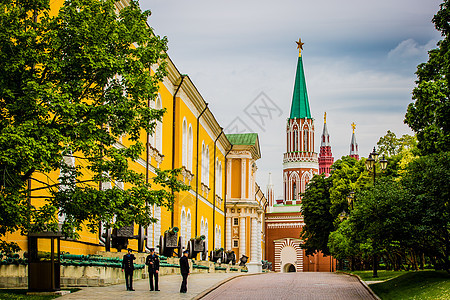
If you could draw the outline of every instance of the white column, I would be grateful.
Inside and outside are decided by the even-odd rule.
[[[244,158],[242,158],[241,167],[241,199],[246,199],[246,183],[247,185],[246,176],[246,159]]]
[[[251,220],[251,248],[250,246],[251,254],[250,261],[256,263],[258,262],[258,258],[257,256],[258,252],[257,237],[257,221],[256,217],[252,217]]]
[[[231,171],[232,159],[228,159],[227,162],[226,170],[227,182],[227,187],[226,185],[227,193],[227,197],[230,198],[231,198]]]
[[[241,255],[246,255],[246,231],[245,227],[246,223],[246,218],[244,217],[240,217],[240,222],[239,227],[240,225],[239,244],[239,257],[237,257],[237,261],[238,260],[243,256]]]
[[[257,222],[257,236],[258,252],[257,256],[258,260],[258,262],[261,262],[262,258],[262,240],[261,236],[262,232],[262,225],[261,218],[259,218]]]
[[[232,241],[231,237],[232,233],[231,222],[232,217],[227,217],[226,220],[226,250],[232,250],[232,248],[231,241]]]

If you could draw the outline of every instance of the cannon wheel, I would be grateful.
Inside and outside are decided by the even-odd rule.
[[[221,257],[221,263],[224,262],[226,262],[227,256],[225,251],[223,249]]]
[[[194,259],[193,241],[191,240],[189,240],[187,246],[187,250],[189,251],[188,256],[188,258],[192,259],[193,257]]]
[[[231,261],[232,265],[235,265],[236,263],[236,257],[235,253],[232,253],[232,257]]]
[[[177,254],[179,258],[182,257],[183,248],[182,244],[183,246],[182,240],[183,242],[183,239],[181,235],[178,240],[178,246],[177,248],[178,252]]]
[[[159,255],[164,255],[165,249],[164,237],[161,234],[160,238],[159,251]]]
[[[138,252],[143,252],[144,250],[145,237],[144,230],[142,226],[139,226],[138,241]]]
[[[201,257],[202,260],[207,260],[208,253],[207,249],[207,245],[205,241],[203,241],[203,249]]]

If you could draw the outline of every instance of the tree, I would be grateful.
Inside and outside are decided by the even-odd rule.
[[[370,184],[371,181],[365,168],[364,159],[359,160],[359,161],[354,158],[348,156],[344,156],[333,164],[331,174],[332,186],[330,190],[330,197],[332,205],[330,211],[332,215],[335,219],[343,210],[349,212],[347,198],[351,191],[357,192],[360,189]]]
[[[450,180],[450,152],[443,152],[436,154],[430,155],[418,158],[410,163],[406,174],[402,179],[402,183],[407,193],[408,199],[414,209],[414,216],[411,218],[414,223],[416,242],[427,255],[437,260],[437,264],[448,271],[450,267],[450,188],[449,184]]]
[[[334,228],[333,223],[334,219],[330,212],[331,205],[330,194],[330,190],[332,182],[330,178],[327,178],[323,175],[315,175],[309,183],[302,198],[302,214],[304,218],[305,225],[302,229],[300,237],[305,242],[300,246],[306,250],[306,255],[311,255],[318,251],[322,251],[323,254],[327,255],[329,254],[328,243],[328,237],[330,233]]]
[[[66,0],[56,16],[51,17],[49,0],[22,1],[3,1],[0,5],[0,237],[19,229],[23,234],[34,231],[57,230],[58,223],[57,214],[64,214],[66,218],[61,228],[66,236],[76,237],[83,223],[93,232],[100,222],[118,227],[135,223],[146,225],[154,221],[150,214],[149,205],[155,204],[170,207],[174,200],[173,192],[187,188],[176,180],[178,170],[158,171],[153,182],[162,186],[160,190],[153,190],[144,175],[131,169],[128,163],[139,158],[145,147],[140,136],[152,133],[157,120],[161,120],[164,110],[151,109],[148,104],[156,98],[159,83],[165,74],[166,38],[157,37],[146,23],[150,11],[141,11],[137,1],[130,1],[130,5],[117,12],[114,0]],[[124,190],[116,187],[105,190],[98,187],[105,182],[121,182],[129,188]],[[59,181],[53,183],[47,174],[61,170]],[[0,243],[5,251],[16,250],[18,245]],[[127,148],[115,142],[122,136],[127,139]],[[29,183],[34,183],[41,186],[29,190]],[[75,157],[77,165],[68,164],[67,161]]]
[[[437,30],[441,32],[444,39],[438,42],[438,48],[429,51],[429,57],[428,62],[420,64],[417,68],[416,74],[418,78],[416,82],[417,86],[414,88],[412,97],[414,102],[409,104],[407,110],[404,121],[411,129],[417,133],[418,147],[423,155],[446,151],[450,141],[450,103],[449,99],[450,93],[450,42],[449,38],[450,28],[450,0],[445,0],[441,5],[439,10],[432,20]]]

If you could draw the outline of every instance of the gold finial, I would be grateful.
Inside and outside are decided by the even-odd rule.
[[[297,45],[297,49],[299,49],[299,58],[301,55],[301,51],[303,50],[302,46],[303,48],[304,43],[301,42],[301,38],[300,37],[298,42],[296,42],[298,46]]]
[[[353,128],[353,133],[355,133],[356,124],[354,122],[351,124],[352,130]]]
[[[326,112],[324,112],[324,125],[326,122]]]

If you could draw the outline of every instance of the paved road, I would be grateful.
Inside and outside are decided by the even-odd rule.
[[[136,280],[133,284],[135,291],[126,291],[125,283],[104,287],[85,287],[81,290],[77,292],[63,296],[57,299],[67,300],[71,299],[82,300],[86,299],[103,300],[138,299],[166,299],[170,300],[187,299],[192,299],[204,291],[229,278],[240,275],[242,273],[212,273],[208,274],[191,274],[188,278],[188,291],[185,295],[179,293],[182,279],[181,275],[168,275],[159,277],[159,285],[160,291],[149,291],[149,285],[148,280]]]
[[[343,299],[347,300],[360,299],[375,299],[359,281],[356,277],[343,274],[303,272],[305,273],[273,273],[249,276],[238,277],[222,285],[205,296],[202,300],[225,299],[255,299],[259,300],[266,299],[300,299],[317,300],[330,299],[334,300]]]

